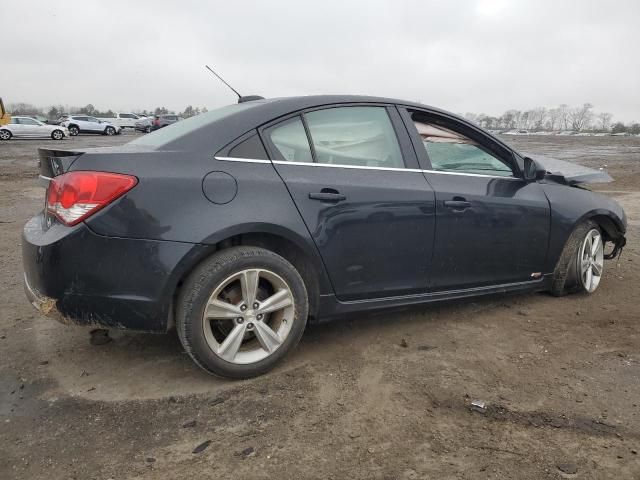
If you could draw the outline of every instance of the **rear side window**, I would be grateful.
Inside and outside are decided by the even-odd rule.
[[[131,145],[140,145],[158,148],[168,144],[199,129],[231,116],[242,111],[250,109],[261,104],[258,102],[245,102],[245,103],[229,105],[176,122],[165,128],[159,129],[154,132],[140,137],[129,144]]]
[[[305,129],[300,117],[294,117],[275,126],[268,130],[267,136],[275,148],[275,156],[274,160],[311,163],[313,159]]]
[[[318,163],[374,167],[397,168],[404,168],[404,163],[398,141],[385,107],[343,107],[331,108],[305,113],[305,119],[307,123]]]
[[[269,158],[261,141],[258,135],[254,134],[231,149],[227,156],[232,158],[255,159],[269,160]]]

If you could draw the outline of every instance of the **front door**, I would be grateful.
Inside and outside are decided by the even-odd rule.
[[[97,118],[93,117],[88,117],[87,120],[87,125],[86,129],[89,131],[96,133],[101,132],[103,132],[105,128],[105,125],[98,120]]]
[[[484,134],[452,119],[416,112],[406,112],[405,119],[410,118],[409,129],[414,137],[426,178],[436,193],[436,232],[431,286],[433,290],[446,290],[529,281],[540,278],[547,253],[550,210],[548,201],[540,185],[523,180],[513,152]]]
[[[19,121],[21,132],[21,136],[26,136],[33,137],[38,136],[39,132],[39,123],[35,120],[30,118],[24,117],[19,117]]]
[[[434,193],[419,169],[406,131],[403,127],[398,138],[392,119],[399,125],[400,119],[397,110],[383,106],[343,106],[306,112],[261,130],[275,167],[285,183],[322,257],[337,297],[341,300],[356,300],[425,292],[428,287],[434,230]]]

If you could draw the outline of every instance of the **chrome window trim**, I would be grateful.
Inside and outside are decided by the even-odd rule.
[[[391,171],[421,173],[426,173],[475,177],[486,178],[492,178],[508,180],[521,180],[520,178],[485,174],[479,174],[426,169],[399,168],[385,167],[377,167],[334,164],[327,164],[308,162],[297,162],[277,160],[272,161],[268,160],[243,158],[221,157],[215,156],[215,160],[251,163],[272,163],[278,165],[288,165],[314,167],[339,168],[366,170]]]
[[[247,163],[263,163],[270,164],[271,162],[270,160],[258,159],[239,158],[229,157],[222,157],[214,156],[214,159],[224,161],[240,162]]]
[[[410,172],[421,172],[421,169],[400,168],[394,167],[382,167],[360,166],[353,165],[331,164],[318,163],[302,162],[294,162],[278,160],[273,161],[274,164],[283,165],[311,166],[314,167],[337,168],[355,169],[368,170],[391,171]]]

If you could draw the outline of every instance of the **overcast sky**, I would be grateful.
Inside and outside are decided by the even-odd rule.
[[[0,0],[0,14],[4,44],[0,58],[0,94],[6,103],[27,102],[43,106],[54,104],[81,106],[91,102],[98,108],[125,111],[147,109],[162,106],[182,111],[186,105],[214,107],[235,102],[235,96],[204,69],[205,62],[215,67],[242,95],[257,94],[269,97],[329,93],[371,94],[414,100],[460,113],[472,112],[498,115],[510,108],[526,109],[541,106],[594,103],[596,111],[610,111],[618,121],[640,120],[640,1],[538,0],[398,1],[223,1],[54,1]]]

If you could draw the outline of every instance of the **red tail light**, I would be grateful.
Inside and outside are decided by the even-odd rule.
[[[72,226],[84,220],[112,202],[134,187],[138,181],[136,177],[128,175],[104,172],[90,171],[74,171],[55,177],[50,181],[47,196],[47,211],[66,225]]]

